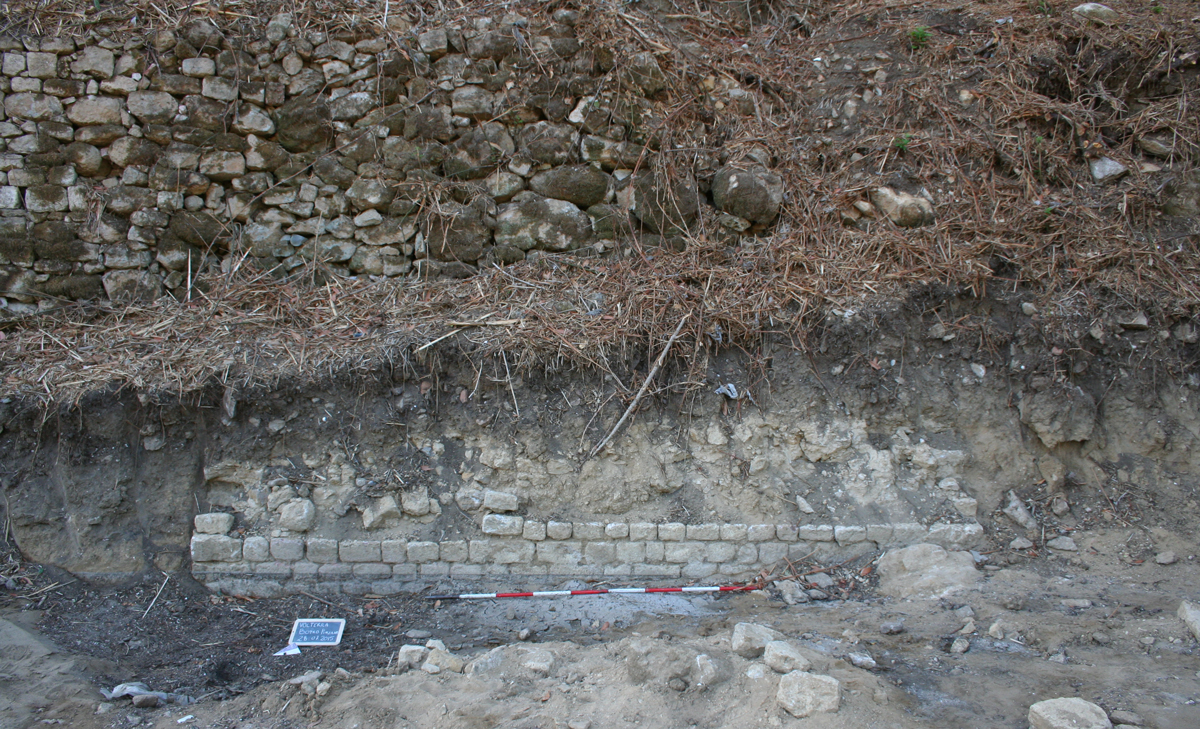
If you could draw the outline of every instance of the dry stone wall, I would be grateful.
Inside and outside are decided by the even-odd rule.
[[[929,542],[960,549],[975,544],[983,534],[981,525],[941,523],[928,527],[918,523],[857,526],[846,525],[629,523],[534,521],[517,515],[485,514],[477,537],[440,541],[393,539],[331,539],[299,535],[238,537],[227,534],[234,521],[228,513],[198,514],[191,543],[194,576],[210,588],[229,593],[267,597],[312,590],[358,594],[394,594],[444,580],[542,581],[547,579],[592,578],[652,580],[747,580],[788,560],[801,560],[817,554],[829,559],[840,552],[847,556],[879,548]]]
[[[731,235],[762,230],[777,218],[784,191],[779,177],[751,162],[723,167],[714,159],[667,181],[652,172],[669,93],[667,77],[655,56],[645,52],[621,59],[603,48],[582,47],[575,32],[577,12],[560,10],[551,17],[480,19],[467,26],[390,33],[384,38],[299,30],[287,14],[273,17],[260,38],[229,38],[206,20],[137,40],[0,37],[0,293],[14,310],[57,299],[144,298],[187,291],[197,273],[235,257],[287,272],[318,259],[346,276],[468,275],[482,264],[515,262],[545,252],[607,249],[624,233],[644,234],[644,244],[677,247],[712,195],[722,229]],[[736,108],[754,109],[748,93],[728,83],[713,88]]]

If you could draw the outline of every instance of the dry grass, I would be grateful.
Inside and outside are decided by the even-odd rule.
[[[646,161],[669,173],[712,162],[722,149],[733,160],[765,152],[789,186],[786,209],[770,235],[729,245],[706,215],[680,255],[633,244],[626,256],[599,259],[560,255],[483,273],[465,281],[372,282],[307,275],[282,283],[245,270],[207,277],[188,302],[163,301],[116,310],[72,305],[5,325],[0,351],[6,393],[48,402],[73,402],[89,391],[114,385],[145,391],[188,392],[216,380],[235,385],[331,376],[393,364],[418,368],[433,351],[458,351],[477,364],[502,353],[513,368],[583,366],[623,374],[629,361],[657,353],[683,316],[690,316],[675,350],[693,382],[713,346],[755,347],[765,331],[790,332],[798,346],[830,307],[859,308],[871,300],[904,296],[915,285],[940,283],[981,296],[1020,291],[1055,317],[1086,317],[1113,306],[1142,308],[1159,317],[1191,317],[1200,301],[1200,257],[1196,252],[1196,221],[1163,221],[1156,213],[1165,176],[1194,169],[1200,144],[1199,96],[1194,60],[1200,44],[1191,3],[1164,1],[1162,14],[1135,3],[1113,3],[1125,18],[1111,28],[1092,24],[1037,2],[992,2],[975,6],[973,23],[935,12],[931,3],[767,3],[750,19],[737,6],[695,1],[651,15],[625,4],[590,13],[580,29],[585,45],[659,52],[673,82],[671,93],[649,135],[660,139],[662,152]],[[140,1],[107,8],[110,20],[93,24],[88,2],[9,3],[9,31],[77,32],[87,24],[129,33],[202,15],[233,31],[249,29],[280,6],[325,27],[379,28],[399,4]],[[925,186],[937,201],[937,224],[912,231],[877,222],[864,229],[843,226],[839,214],[871,187],[892,182]],[[864,88],[866,76],[844,77],[811,62],[832,52],[860,57],[883,51],[896,63],[880,100],[864,105],[850,125],[830,116],[830,98]],[[531,4],[474,3],[457,10],[426,3],[403,6],[418,26],[481,13],[540,12]],[[708,77],[735,79],[756,92],[756,114],[740,117],[697,91]],[[1179,152],[1165,173],[1142,173],[1137,136],[1169,130]],[[1099,151],[1131,167],[1129,179],[1100,188],[1090,181],[1085,156]],[[933,27],[927,46],[912,50],[908,33],[920,24]],[[959,103],[963,88],[975,96],[972,104]],[[623,382],[629,398],[638,384]]]

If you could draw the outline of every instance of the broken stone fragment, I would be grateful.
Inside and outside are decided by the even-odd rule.
[[[282,505],[279,512],[279,524],[280,528],[296,532],[306,532],[314,525],[316,517],[316,511],[313,502],[307,499],[294,499]]]
[[[1077,386],[1050,387],[1031,395],[1027,393],[1020,399],[1019,410],[1021,421],[1032,429],[1039,437],[1047,448],[1053,448],[1064,442],[1086,441],[1090,438],[1095,426],[1097,411],[1094,399]]]
[[[1008,504],[1003,508],[1003,512],[1021,527],[1028,530],[1036,529],[1038,525],[1036,521],[1024,504],[1017,496],[1014,491],[1008,491]]]
[[[763,655],[764,663],[777,672],[786,674],[792,671],[808,671],[811,667],[810,661],[801,653],[799,649],[790,642],[774,640],[766,643]]]
[[[363,528],[369,530],[383,527],[388,520],[395,520],[401,518],[402,514],[393,496],[387,495],[377,500],[362,511]]]
[[[789,713],[798,718],[804,718],[817,713],[835,713],[840,707],[840,683],[834,677],[800,671],[794,671],[785,675],[780,681],[776,697],[778,703]]]
[[[895,224],[901,227],[915,228],[933,223],[935,219],[934,209],[932,203],[924,197],[898,191],[890,187],[875,188],[871,193],[871,202],[881,213]]]
[[[1089,161],[1089,167],[1094,180],[1098,183],[1102,184],[1114,182],[1127,174],[1128,170],[1124,165],[1108,157],[1098,157]]]
[[[509,512],[516,511],[519,506],[519,498],[514,494],[492,490],[485,490],[483,498],[483,507],[494,512]]]
[[[1038,702],[1030,706],[1027,717],[1032,729],[1111,729],[1111,724],[1103,709],[1095,704],[1076,697],[1052,699]]]
[[[918,544],[901,549],[891,550],[879,561],[880,592],[897,597],[931,596],[938,597],[973,587],[979,578],[972,555],[966,551],[950,552],[939,546],[931,544]]]
[[[750,659],[762,656],[769,642],[785,640],[785,636],[776,630],[756,624],[743,622],[735,625],[731,640],[731,648],[737,655]]]

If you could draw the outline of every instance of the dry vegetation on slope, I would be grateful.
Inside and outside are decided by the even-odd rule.
[[[697,373],[708,347],[731,344],[752,351],[763,332],[787,331],[799,346],[830,310],[858,309],[938,284],[979,297],[1015,293],[1040,302],[1047,322],[1080,323],[1111,309],[1142,311],[1166,325],[1192,317],[1200,297],[1197,251],[1199,179],[1200,23],[1190,2],[1112,3],[1119,20],[1100,24],[1075,15],[1069,3],[1004,0],[939,11],[934,4],[866,0],[854,3],[611,3],[587,7],[577,31],[584,45],[614,50],[618,67],[632,51],[652,51],[669,75],[669,87],[655,99],[648,133],[660,146],[650,165],[705,182],[723,162],[752,161],[772,167],[786,182],[784,213],[772,229],[734,242],[712,215],[697,221],[682,253],[643,245],[637,234],[603,257],[589,249],[481,271],[470,279],[379,281],[337,278],[317,265],[282,282],[230,258],[223,273],[205,275],[187,300],[123,306],[45,303],[40,314],[4,321],[0,352],[6,394],[62,402],[113,385],[145,391],[188,392],[215,380],[235,386],[415,364],[437,351],[456,350],[494,369],[573,365],[623,371],[613,363],[659,349],[684,316],[684,338],[674,351]],[[209,18],[233,37],[253,35],[273,12],[291,9],[299,23],[396,38],[483,15],[548,13],[569,3],[471,3],[455,9],[440,3],[107,2],[7,2],[6,33],[138,36],[200,16]],[[906,229],[852,212],[880,184],[932,197],[937,222]],[[1119,182],[1096,183],[1088,163],[1100,156],[1121,162],[1129,171]]]

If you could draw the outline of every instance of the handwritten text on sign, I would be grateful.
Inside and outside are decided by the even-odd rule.
[[[309,646],[336,645],[340,643],[346,622],[344,619],[297,619],[294,624],[289,643],[298,646]]]

